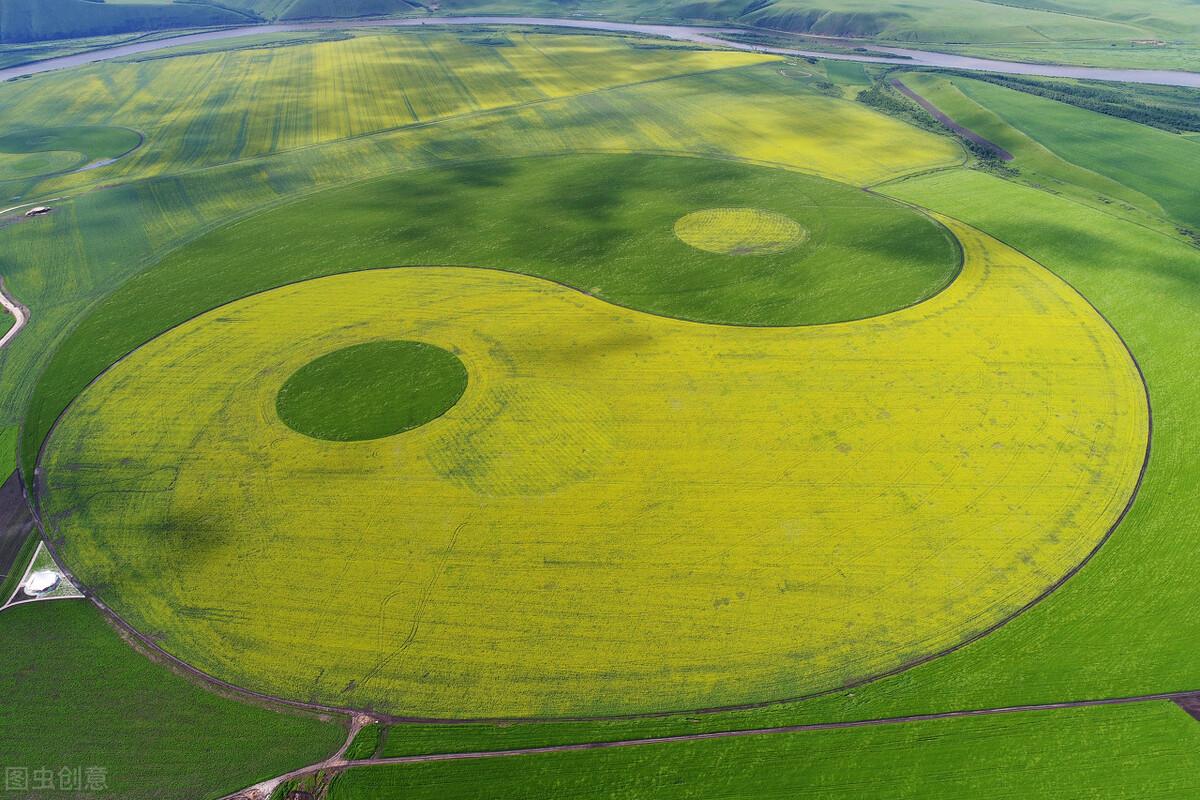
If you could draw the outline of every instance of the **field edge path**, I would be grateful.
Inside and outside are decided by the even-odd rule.
[[[329,758],[224,796],[219,800],[267,800],[278,785],[286,781],[305,777],[320,771],[335,774],[352,768],[524,756],[563,752],[572,752],[754,736],[774,735],[916,723],[952,719],[1167,701],[1171,702],[1193,717],[1200,720],[1200,690],[1112,698],[1105,698],[906,715],[859,720],[711,731],[642,738],[592,741],[501,750],[453,752],[347,760],[344,755],[357,732],[370,720],[359,715],[353,719],[349,736],[341,748]]]
[[[0,337],[0,350],[8,345],[27,324],[30,316],[29,310],[6,291],[4,278],[0,275],[0,306],[15,318],[15,322],[11,328]]]

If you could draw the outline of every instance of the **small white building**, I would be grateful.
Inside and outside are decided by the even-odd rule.
[[[43,215],[51,212],[52,208],[48,206],[36,206],[25,212],[25,217],[31,217]]]
[[[27,595],[34,597],[43,595],[57,587],[60,581],[60,575],[53,570],[39,570],[32,573],[26,581],[24,590]]]

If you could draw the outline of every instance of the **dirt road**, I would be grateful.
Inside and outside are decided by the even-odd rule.
[[[903,94],[916,102],[943,125],[960,136],[993,153],[1001,160],[1007,162],[1012,161],[1014,157],[1010,152],[968,128],[956,122],[929,101],[904,84],[898,79],[891,79],[891,85]]]
[[[15,324],[0,336],[0,348],[4,347],[10,343],[28,322],[29,316],[29,311],[6,292],[3,278],[0,276],[0,305],[15,318]]]

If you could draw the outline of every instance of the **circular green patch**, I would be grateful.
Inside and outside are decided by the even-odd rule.
[[[728,255],[767,255],[787,252],[802,243],[807,236],[805,229],[786,215],[755,208],[711,208],[690,213],[678,219],[673,227],[676,236],[686,244],[703,251]]]
[[[332,441],[363,441],[394,435],[420,426],[440,416],[457,403],[467,384],[467,372],[461,361],[450,352],[429,344],[410,341],[378,341],[351,346],[321,356],[293,373],[278,393],[276,405],[279,418],[295,431],[313,438]]]

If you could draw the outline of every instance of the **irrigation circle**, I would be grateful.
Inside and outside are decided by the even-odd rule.
[[[782,214],[757,208],[711,208],[690,213],[678,219],[674,225],[674,233],[681,241],[699,250],[726,255],[774,255],[792,250],[807,238],[808,232],[794,220]]]

